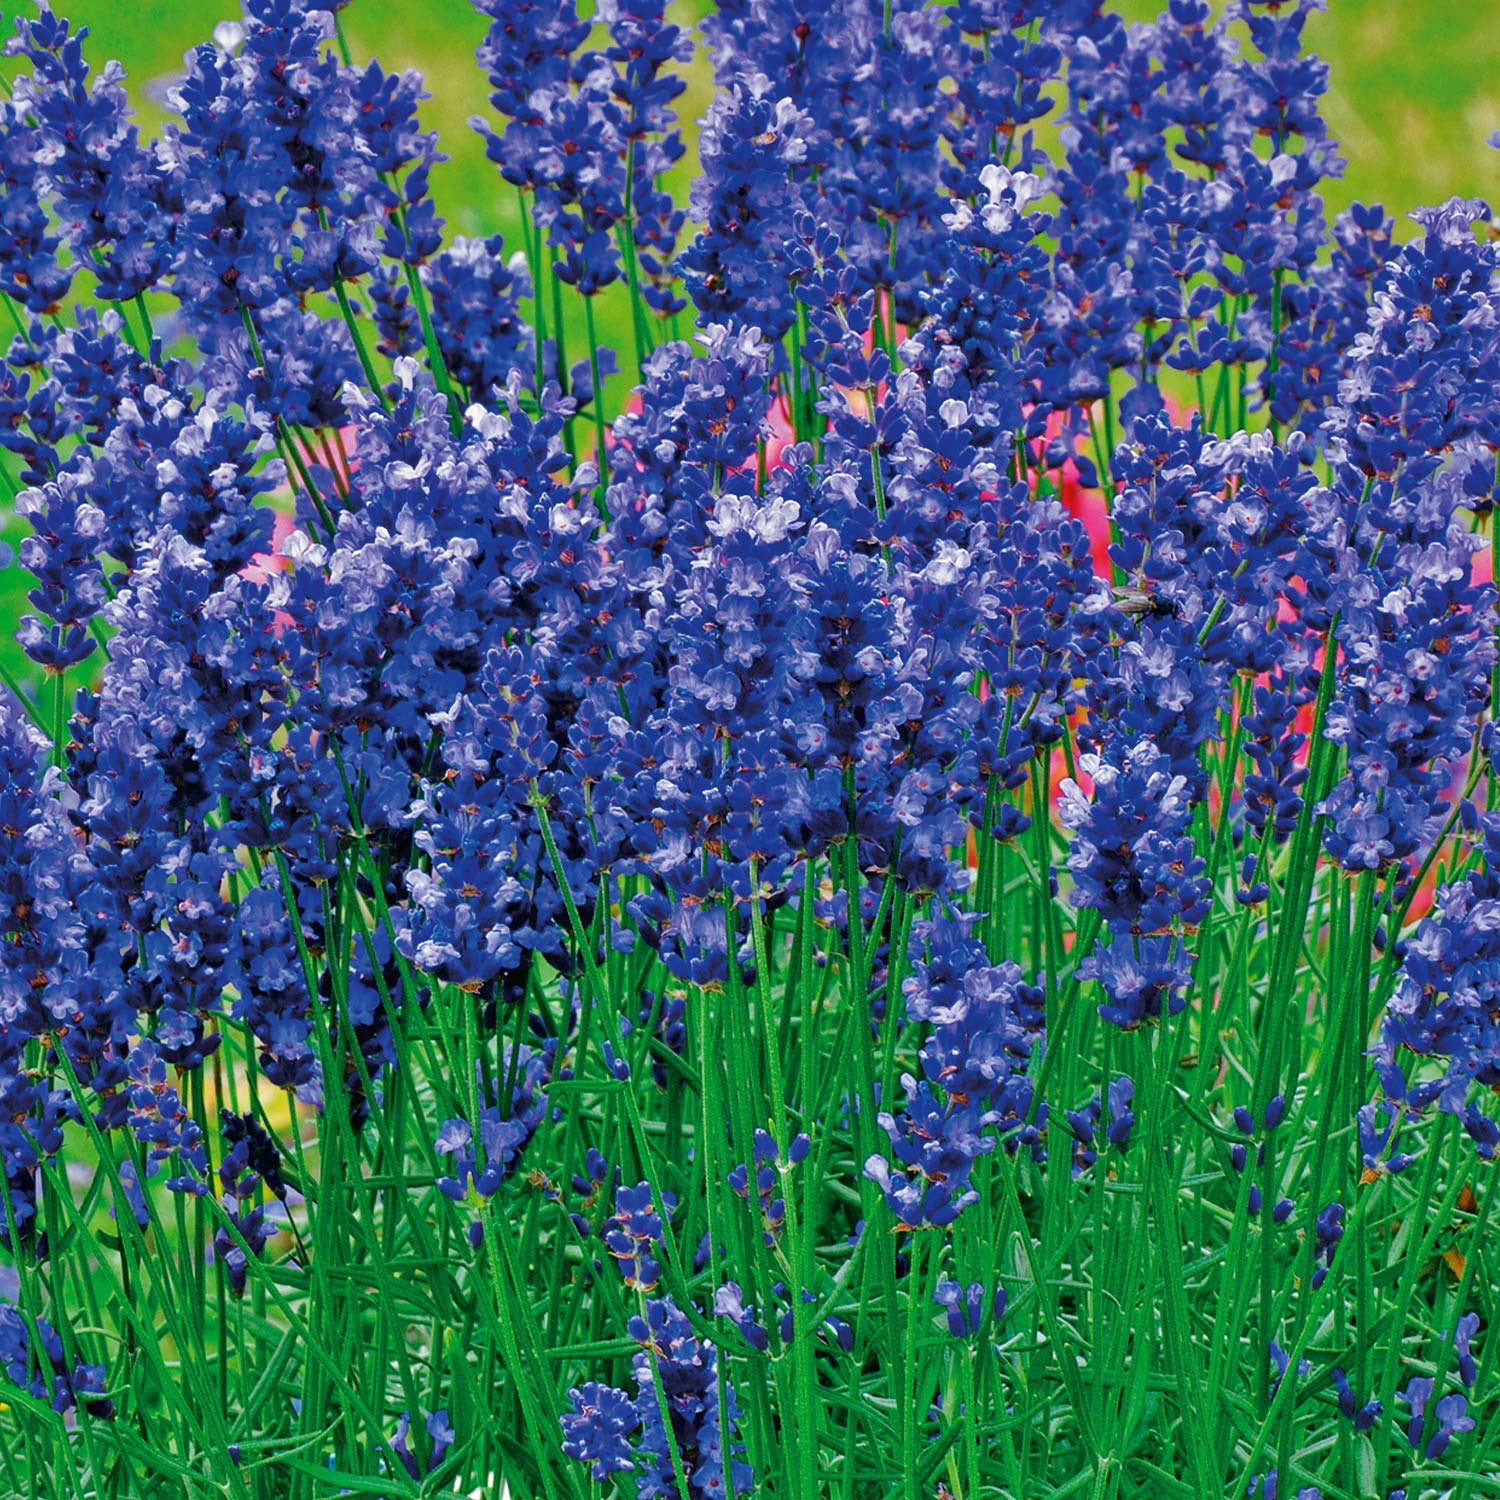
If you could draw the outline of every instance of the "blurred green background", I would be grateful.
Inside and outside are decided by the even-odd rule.
[[[1500,125],[1500,6],[1488,0],[1331,0],[1331,9],[1308,22],[1307,42],[1332,65],[1332,82],[1325,113],[1349,163],[1347,174],[1326,193],[1332,208],[1356,199],[1381,202],[1396,215],[1455,193],[1500,198],[1500,153],[1483,145],[1486,136]],[[356,58],[377,57],[386,67],[416,67],[433,94],[425,113],[452,159],[434,177],[436,195],[456,232],[489,233],[512,226],[512,199],[485,159],[482,143],[467,125],[468,117],[486,108],[486,85],[472,58],[486,22],[466,0],[354,0],[341,17]],[[110,56],[123,62],[148,125],[161,119],[160,98],[189,46],[210,36],[215,23],[236,6],[232,0],[54,0],[61,10],[92,30],[91,58],[96,66]],[[680,112],[689,120],[701,114],[709,98],[706,68],[700,60]],[[1127,0],[1122,9],[1134,19],[1148,19],[1164,7],[1164,0]],[[687,21],[709,8],[705,0],[674,5],[678,20]]]

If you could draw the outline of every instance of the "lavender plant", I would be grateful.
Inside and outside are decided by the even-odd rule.
[[[1500,1467],[1500,1272],[1490,1218],[1500,1146],[1500,675],[1493,575],[1500,434],[1500,251],[1483,202],[1423,209],[1405,242],[1377,206],[1326,219],[1318,186],[1342,166],[1319,112],[1328,70],[1302,47],[1312,0],[1173,0],[1154,24],[1127,24],[1102,0],[731,0],[690,29],[652,0],[479,0],[475,36],[493,111],[474,123],[519,214],[519,244],[449,236],[432,200],[421,79],[352,61],[334,9],[255,0],[188,55],[160,138],[142,138],[116,64],[91,73],[80,31],[49,11],[15,24],[0,119],[0,288],[13,334],[0,365],[0,464],[28,607],[0,664],[0,1486],[16,1497],[924,1498],[1482,1496]],[[673,200],[687,74],[713,72],[691,199]]]

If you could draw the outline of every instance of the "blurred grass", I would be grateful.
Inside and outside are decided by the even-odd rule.
[[[1409,210],[1456,194],[1500,199],[1500,153],[1484,145],[1486,136],[1500,124],[1500,10],[1491,9],[1492,0],[1426,0],[1329,0],[1330,10],[1311,17],[1305,31],[1306,46],[1330,64],[1330,86],[1323,102],[1325,118],[1349,165],[1343,179],[1325,184],[1324,195],[1331,213],[1356,201],[1381,203],[1397,218],[1397,238],[1410,238],[1416,227],[1403,220]],[[1123,0],[1119,10],[1133,20],[1151,19],[1165,7],[1161,0]]]

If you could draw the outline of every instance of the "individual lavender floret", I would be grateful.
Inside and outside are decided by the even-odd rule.
[[[1436,1430],[1424,1448],[1422,1442],[1428,1407],[1434,1393],[1434,1382],[1430,1377],[1413,1376],[1404,1391],[1398,1392],[1396,1399],[1407,1406],[1409,1415],[1405,1431],[1409,1445],[1428,1459],[1440,1458],[1455,1437],[1474,1430],[1476,1423],[1467,1411],[1467,1399],[1462,1393],[1450,1393],[1437,1400],[1432,1414],[1436,1420]]]
[[[1424,1449],[1424,1457],[1430,1460],[1440,1459],[1446,1451],[1455,1436],[1459,1436],[1475,1430],[1477,1420],[1468,1413],[1466,1396],[1461,1393],[1450,1393],[1437,1401],[1434,1412],[1438,1428]]]
[[[0,967],[0,1157],[5,1173],[6,1196],[0,1199],[0,1243],[16,1255],[24,1244],[39,1250],[35,1199],[44,1166],[63,1146],[63,1126],[80,1113],[67,1088],[53,1082],[27,1063],[34,1039],[63,1033],[84,1077],[104,1089],[123,1075],[89,1059],[90,1045],[79,1047],[74,1032],[101,1035],[107,1045],[126,1041],[124,1005],[106,998],[121,988],[118,965],[103,951],[96,966],[89,964],[89,935],[85,917],[93,875],[76,840],[56,774],[46,772],[47,743],[12,702],[0,699],[0,935],[5,961]]]
[[[608,1483],[611,1474],[634,1470],[633,1443],[640,1426],[636,1403],[625,1391],[592,1381],[568,1391],[573,1410],[562,1414],[559,1419],[563,1434],[562,1452],[569,1457],[590,1464],[593,1480]]]
[[[1278,1471],[1274,1467],[1262,1475],[1258,1474],[1251,1478],[1246,1493],[1250,1500],[1276,1500],[1278,1484]],[[1301,1488],[1296,1493],[1295,1500],[1323,1500],[1323,1491],[1316,1485]]]
[[[1433,1394],[1434,1382],[1430,1377],[1412,1376],[1405,1389],[1396,1393],[1396,1399],[1408,1408],[1408,1419],[1405,1431],[1409,1445],[1415,1450],[1420,1448],[1427,1406]]]
[[[1486,704],[1494,658],[1494,589],[1472,582],[1471,558],[1481,541],[1453,521],[1442,540],[1403,545],[1388,537],[1379,572],[1358,574],[1346,591],[1337,633],[1345,658],[1338,689],[1327,716],[1326,737],[1348,749],[1349,772],[1324,802],[1326,847],[1348,869],[1378,869],[1411,856],[1422,846],[1454,764],[1468,748],[1478,716]]]
[[[1107,1088],[1108,1123],[1106,1130],[1107,1139],[1123,1152],[1128,1146],[1136,1117],[1130,1105],[1134,1092],[1134,1083],[1129,1077],[1121,1076],[1112,1080]]]
[[[62,1339],[45,1318],[35,1318],[36,1335],[41,1347],[39,1352],[34,1347],[29,1318],[7,1303],[0,1303],[0,1359],[11,1382],[36,1400],[48,1404],[58,1413],[70,1412],[81,1404],[90,1415],[106,1419],[114,1416],[114,1402],[104,1394],[105,1365],[79,1362],[69,1367]],[[49,1368],[41,1368],[43,1358]]]
[[[743,1457],[745,1447],[732,1435],[740,1413],[732,1384],[723,1382],[727,1399],[721,1409],[717,1351],[710,1342],[695,1337],[690,1322],[669,1297],[647,1300],[644,1313],[630,1319],[629,1333],[641,1347],[631,1362],[638,1389],[636,1409],[642,1431],[636,1456],[639,1465],[638,1494],[642,1500],[670,1500],[679,1494],[673,1450],[688,1479],[691,1500],[715,1500],[752,1490],[753,1473]]]
[[[980,1133],[989,1122],[986,1112],[973,1103],[948,1101],[942,1105],[925,1082],[918,1084],[908,1074],[903,1081],[908,1094],[901,1115],[882,1110],[878,1120],[890,1139],[892,1153],[898,1165],[895,1171],[882,1155],[872,1154],[865,1163],[864,1175],[877,1184],[902,1230],[947,1226],[967,1207],[979,1199],[969,1180],[975,1159],[994,1150],[995,1140]]]
[[[808,158],[807,140],[814,130],[812,119],[789,98],[776,96],[776,84],[758,75],[716,98],[703,124],[699,148],[704,173],[695,181],[689,211],[692,220],[705,226],[680,257],[679,266],[691,297],[704,323],[727,321],[758,327],[767,339],[778,340],[792,324],[795,307],[781,260],[781,247],[791,240],[796,211],[804,206],[802,189],[794,174]]]
[[[1097,1091],[1089,1098],[1081,1109],[1068,1111],[1065,1118],[1074,1139],[1071,1174],[1075,1181],[1097,1162],[1096,1134],[1102,1111],[1102,1103]]]
[[[949,1334],[956,1338],[965,1338],[979,1333],[991,1318],[996,1325],[1003,1319],[1007,1302],[1006,1289],[997,1285],[993,1296],[987,1299],[983,1283],[975,1280],[964,1286],[954,1280],[943,1278],[938,1281],[933,1300],[945,1309]]]
[[[686,1001],[681,994],[654,995],[644,991],[638,1018],[641,1024],[652,1023],[652,1036],[654,1043],[651,1056],[652,1079],[658,1089],[665,1091],[669,1088],[673,1074],[657,1049],[659,1047],[679,1056],[685,1055],[687,1044]]]
[[[853,1332],[851,1327],[836,1315],[827,1314],[816,1332],[826,1336],[846,1354],[853,1349]],[[794,1340],[796,1319],[794,1309],[787,1305],[787,1286],[778,1280],[772,1287],[773,1294],[783,1308],[779,1321],[779,1332],[783,1346],[790,1346]],[[800,1301],[804,1306],[813,1304],[819,1299],[811,1289],[803,1287],[800,1294]]]
[[[259,1257],[277,1226],[266,1219],[264,1208],[252,1202],[262,1186],[285,1204],[288,1188],[281,1175],[281,1156],[274,1143],[254,1118],[220,1110],[221,1132],[227,1150],[219,1166],[220,1202],[230,1222],[216,1227],[213,1245],[214,1258],[225,1266],[233,1295],[242,1296],[246,1286],[250,1257]]]
[[[1421,238],[1401,247],[1379,275],[1368,319],[1347,356],[1337,402],[1328,412],[1326,430],[1339,456],[1373,484],[1365,503],[1386,529],[1418,519],[1418,504],[1425,482],[1446,465],[1462,475],[1500,435],[1500,404],[1492,381],[1500,349],[1500,331],[1495,315],[1500,254],[1492,240],[1476,238],[1472,226],[1491,217],[1487,203],[1453,197],[1440,206],[1417,210],[1412,216],[1424,229]],[[1430,512],[1426,522],[1441,521],[1440,512]]]
[[[1335,1366],[1331,1373],[1331,1378],[1336,1390],[1339,1409],[1343,1416],[1352,1422],[1356,1432],[1370,1431],[1383,1412],[1383,1404],[1375,1398],[1361,1406],[1343,1370]]]
[[[1189,799],[1186,777],[1174,774],[1165,755],[1148,739],[1127,749],[1121,765],[1110,764],[1098,755],[1083,755],[1079,765],[1095,781],[1092,799],[1072,780],[1063,782],[1059,819],[1074,835],[1067,862],[1076,884],[1070,899],[1076,907],[1092,906],[1106,922],[1138,935],[1194,928],[1206,913],[1208,888],[1202,859],[1195,856],[1187,830]]]
[[[421,277],[432,303],[432,319],[440,351],[449,374],[466,389],[470,401],[489,404],[494,386],[505,387],[513,369],[531,371],[533,334],[520,315],[519,303],[533,294],[523,254],[503,257],[504,238],[496,234],[485,240],[457,236],[422,268]],[[422,341],[417,327],[416,346]]]
[[[615,1196],[615,1212],[602,1226],[600,1235],[606,1247],[614,1258],[628,1287],[644,1291],[654,1290],[660,1278],[660,1266],[655,1256],[665,1235],[664,1224],[656,1209],[656,1200],[650,1183],[642,1182],[633,1187],[619,1186]],[[662,1203],[670,1210],[673,1200],[667,1194]]]
[[[1186,1005],[1186,991],[1192,979],[1193,956],[1175,936],[1137,937],[1124,927],[1111,930],[1111,941],[1099,945],[1078,967],[1079,978],[1097,980],[1107,997],[1099,1006],[1100,1016],[1127,1031],[1177,1013]]]
[[[780,1179],[784,1170],[776,1143],[768,1131],[756,1129],[753,1140],[753,1184],[759,1207],[764,1242],[770,1248],[777,1243],[785,1223],[786,1204],[780,1190]],[[751,1195],[752,1170],[750,1164],[738,1164],[728,1175],[729,1186],[738,1195],[749,1200]],[[799,1134],[792,1141],[787,1154],[788,1168],[805,1160],[811,1146],[807,1134]]]
[[[1399,974],[1382,1022],[1375,1064],[1390,1099],[1420,1110],[1434,1103],[1462,1121],[1481,1156],[1492,1157],[1498,1147],[1495,1124],[1471,1099],[1475,1093],[1500,1083],[1500,1040],[1493,1019],[1500,992],[1500,943],[1495,912],[1500,911],[1500,821],[1491,813],[1474,817],[1483,856],[1462,881],[1450,883],[1439,890],[1433,914],[1423,918],[1405,943]]]
[[[213,1243],[213,1257],[225,1267],[232,1295],[242,1297],[246,1288],[250,1257],[260,1257],[274,1228],[266,1222],[264,1208],[257,1206],[247,1208],[235,1194],[225,1194],[223,1204],[233,1230],[223,1225],[216,1226]]]
[[[623,110],[622,130],[627,150],[629,216],[627,226],[638,258],[640,292],[647,305],[663,318],[684,308],[685,301],[673,288],[673,264],[679,235],[687,217],[660,184],[661,177],[682,157],[685,149],[675,113],[669,106],[686,89],[685,79],[668,65],[692,60],[692,37],[682,28],[666,21],[663,0],[608,0],[597,15],[609,25],[611,44],[605,54],[618,75],[611,91]]]
[[[1363,1166],[1362,1182],[1370,1182],[1383,1173],[1398,1173],[1405,1170],[1415,1158],[1414,1154],[1390,1150],[1402,1122],[1402,1112],[1388,1100],[1376,1100],[1361,1107],[1357,1114],[1360,1149]]]
[[[1315,1289],[1322,1284],[1330,1268],[1337,1247],[1344,1235],[1344,1206],[1335,1201],[1319,1211],[1315,1217],[1314,1236],[1314,1250],[1315,1268],[1312,1274],[1312,1285]]]
[[[427,1466],[428,1474],[439,1467],[457,1435],[445,1407],[429,1415],[424,1424],[429,1446]],[[391,1446],[411,1479],[420,1480],[422,1476],[421,1465],[410,1447],[411,1415],[404,1411],[398,1420],[396,1430],[391,1439]]]
[[[1269,1358],[1274,1371],[1270,1384],[1270,1391],[1273,1397],[1291,1367],[1290,1355],[1277,1341],[1271,1340],[1269,1344]],[[1310,1374],[1312,1367],[1310,1361],[1304,1357],[1299,1358],[1296,1369],[1296,1379],[1300,1381]]]
[[[557,1052],[555,1039],[538,1051],[521,1044],[515,1056],[502,1059],[490,1102],[479,1113],[477,1151],[469,1120],[451,1119],[442,1124],[436,1141],[438,1153],[452,1158],[452,1173],[437,1180],[441,1192],[462,1203],[471,1191],[483,1199],[492,1198],[505,1180],[513,1176],[520,1158],[548,1113],[547,1087],[552,1078]],[[499,1104],[499,1089],[514,1074],[508,1109]]]
[[[6,44],[6,54],[26,57],[33,71],[17,79],[9,108],[34,128],[5,132],[13,153],[29,153],[39,187],[50,196],[52,210],[67,229],[75,264],[87,267],[97,275],[99,295],[110,300],[127,300],[154,285],[174,237],[173,190],[151,152],[141,146],[122,81],[123,69],[113,62],[89,85],[89,68],[81,53],[87,27],[73,31],[44,1],[36,20],[17,19],[15,36]],[[34,291],[21,285],[21,301],[37,310]],[[53,280],[43,273],[43,287]]]
[[[1461,1381],[1466,1388],[1473,1389],[1477,1376],[1477,1368],[1472,1349],[1472,1341],[1481,1326],[1478,1312],[1470,1311],[1457,1320],[1451,1335],[1456,1353],[1456,1367]]]
[[[590,1147],[586,1152],[583,1173],[571,1175],[570,1185],[578,1200],[576,1207],[570,1214],[571,1221],[579,1236],[586,1241],[593,1236],[596,1226],[590,1219],[614,1173],[610,1165],[596,1147]]]
[[[904,1080],[909,1096],[926,1101],[947,1096],[954,1144],[966,1151],[971,1123],[999,1126],[1009,1151],[1022,1142],[1016,1133],[1028,1116],[1034,1092],[1028,1067],[1042,1045],[1042,990],[1024,982],[1015,963],[989,964],[983,945],[968,932],[968,918],[947,911],[929,921],[914,924],[910,946],[911,974],[902,985],[909,1023],[932,1026],[920,1052],[924,1081]],[[991,1150],[993,1141],[986,1141],[981,1150]]]
[[[737,1282],[727,1281],[717,1288],[714,1299],[713,1310],[716,1316],[727,1318],[738,1330],[752,1349],[764,1353],[769,1347],[769,1337],[765,1328],[757,1321],[755,1305],[745,1303],[743,1290]]]
[[[27,122],[25,110],[9,99],[0,104],[0,291],[35,314],[55,313],[73,283],[73,267],[61,263],[61,240],[44,200],[45,176],[37,158],[41,147],[41,129]]]

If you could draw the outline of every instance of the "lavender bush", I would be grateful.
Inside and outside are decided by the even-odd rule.
[[[519,246],[449,237],[431,202],[421,80],[351,60],[335,15],[294,0],[255,0],[188,56],[160,139],[142,139],[115,65],[91,74],[77,31],[48,11],[16,24],[0,121],[0,288],[14,335],[0,365],[0,448],[25,598],[0,705],[0,1484],[14,1497],[499,1497],[574,1500],[1476,1497],[1500,1491],[1495,1159],[1500,1142],[1500,695],[1491,561],[1500,431],[1500,254],[1483,202],[1424,209],[1404,244],[1378,207],[1325,219],[1318,186],[1342,165],[1318,112],[1327,69],[1301,47],[1311,0],[1174,0],[1154,25],[1127,25],[1101,0],[730,0],[699,27],[716,80],[688,203],[666,190],[685,148],[676,108],[698,43],[653,0],[481,0],[489,157],[523,212]]]

